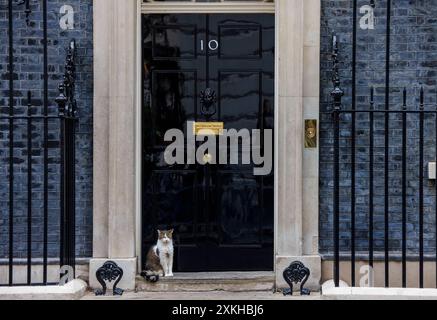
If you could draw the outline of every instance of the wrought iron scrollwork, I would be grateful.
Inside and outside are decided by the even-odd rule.
[[[310,274],[310,270],[301,262],[295,261],[283,272],[283,276],[285,280],[290,287],[290,288],[283,291],[284,295],[293,295],[293,290],[294,284],[301,283],[300,290],[301,295],[310,295],[311,291],[305,288],[304,287],[309,278]]]
[[[105,264],[96,271],[96,277],[99,283],[101,284],[102,288],[101,290],[96,290],[95,292],[96,296],[101,296],[106,295],[107,288],[106,281],[111,282],[115,281],[113,287],[113,296],[120,296],[124,294],[124,290],[117,288],[118,283],[120,282],[123,276],[123,270],[115,262],[111,261],[107,261]]]
[[[75,40],[72,40],[68,49],[67,50],[67,54],[65,66],[64,80],[59,86],[59,96],[55,99],[59,107],[59,113],[60,117],[71,118],[77,118],[78,114],[77,109],[77,103],[75,97],[75,91],[76,69],[75,65],[76,55],[76,44]]]
[[[341,84],[339,72],[339,51],[338,38],[334,34],[332,43],[333,47],[332,57],[333,59],[333,73],[332,80],[334,87],[333,91],[331,93],[332,99],[333,97],[334,110],[340,110],[341,108],[342,102],[342,98],[344,95],[344,91],[341,87]]]
[[[216,108],[217,97],[215,91],[210,88],[206,89],[200,93],[201,111],[203,115],[209,118],[216,114],[217,111]]]
[[[75,66],[76,44],[74,40],[72,40],[67,50],[64,76],[64,80],[59,86],[60,94],[55,100],[58,105],[58,109],[61,128],[60,132],[62,144],[60,152],[61,154],[61,170],[65,175],[61,189],[62,193],[70,196],[63,198],[62,203],[65,207],[63,212],[64,242],[69,245],[63,245],[62,265],[69,265],[74,266],[75,256],[74,242],[75,236],[74,224],[75,218],[75,187],[70,181],[75,181],[75,170],[76,156],[75,147],[76,125],[79,119],[77,116],[77,103],[75,97]]]

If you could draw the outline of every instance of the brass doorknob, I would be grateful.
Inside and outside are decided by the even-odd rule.
[[[203,162],[206,164],[208,164],[212,162],[212,155],[208,153],[206,153],[203,158]]]

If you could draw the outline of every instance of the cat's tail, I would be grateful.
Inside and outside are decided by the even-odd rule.
[[[141,272],[141,276],[147,281],[153,283],[155,283],[159,281],[159,274],[157,272],[149,271],[151,270],[146,270]]]

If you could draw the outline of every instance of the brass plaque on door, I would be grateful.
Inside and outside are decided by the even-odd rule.
[[[224,127],[224,123],[222,122],[198,122],[194,123],[194,134],[197,136],[201,135],[204,136],[214,136],[222,135],[223,133]]]

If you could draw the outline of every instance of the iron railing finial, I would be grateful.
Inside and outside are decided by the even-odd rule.
[[[63,82],[59,86],[60,95],[55,100],[58,105],[59,111],[59,116],[64,117],[77,118],[77,105],[75,97],[75,90],[76,70],[75,66],[76,54],[76,43],[74,39],[70,41],[70,43],[67,52]]]

